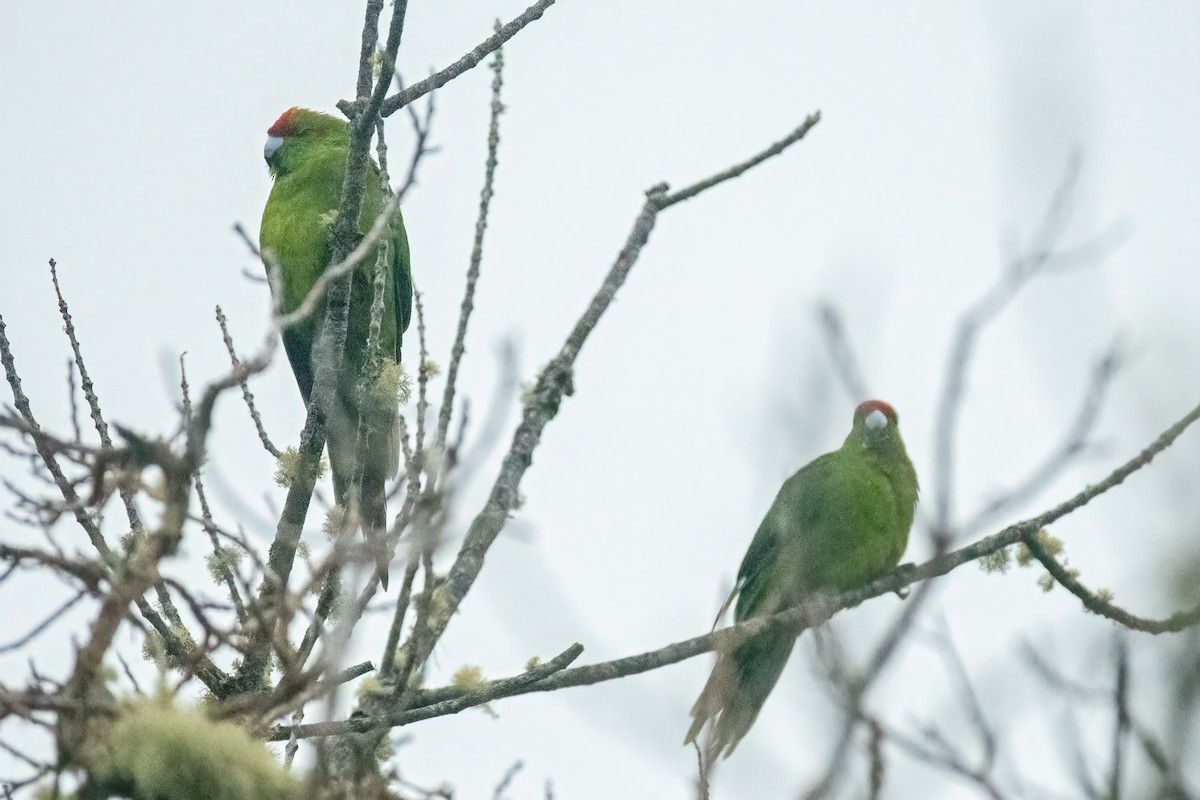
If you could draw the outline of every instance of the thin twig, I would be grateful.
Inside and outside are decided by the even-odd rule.
[[[65,614],[79,602],[90,594],[87,590],[80,590],[33,627],[28,633],[9,643],[0,645],[0,654],[18,650],[49,629],[51,625]]]
[[[380,109],[381,116],[387,117],[421,97],[439,88],[475,66],[532,22],[540,18],[556,0],[538,0],[521,14],[505,25],[497,32],[452,64],[426,79],[408,87],[384,101]],[[345,113],[355,105],[341,101],[337,107]]]
[[[820,302],[816,310],[833,367],[852,402],[857,403],[869,396],[862,373],[839,312],[830,302]]]
[[[415,135],[415,140],[407,172],[405,179],[396,193],[400,200],[404,200],[410,190],[417,185],[418,168],[425,158],[438,152],[441,148],[428,144],[432,128],[432,122],[436,108],[436,93],[431,92],[426,98],[426,105],[423,119],[412,104],[406,107]],[[400,76],[397,72],[397,81],[400,82]]]
[[[1051,483],[1085,449],[1113,382],[1121,366],[1119,343],[1114,342],[1094,366],[1080,407],[1062,442],[1024,479],[1015,487],[993,500],[961,527],[964,533],[973,533],[1004,511],[1030,497]]]
[[[496,699],[523,693],[532,685],[562,670],[578,657],[583,651],[582,645],[575,644],[549,661],[535,666],[516,676],[492,682],[482,688],[466,692],[458,697],[407,711],[385,715],[380,719],[366,719],[362,721],[337,721],[301,726],[300,738],[336,735],[352,731],[400,726],[435,717],[454,714],[466,709],[482,705]],[[278,726],[270,733],[269,740],[278,742],[293,735],[289,726]]]
[[[193,478],[201,511],[201,527],[208,535],[213,548],[213,563],[217,573],[225,584],[239,620],[244,624],[248,619],[248,614],[232,572],[227,561],[223,556],[216,525],[209,505],[203,481],[202,468],[198,467],[193,474]],[[185,353],[179,356],[180,384],[185,425],[190,426],[192,418],[192,409],[184,357]],[[224,331],[224,319],[218,306],[218,314]],[[240,366],[240,362],[234,356],[233,361],[235,370]],[[244,394],[246,385],[244,381],[242,385]],[[251,404],[252,414],[256,413]]]
[[[434,447],[440,452],[444,452],[452,414],[458,371],[465,349],[465,340],[468,324],[474,305],[475,288],[479,277],[489,210],[494,193],[494,177],[498,162],[497,155],[499,143],[499,118],[504,109],[501,99],[501,91],[503,84],[503,48],[496,50],[492,66],[493,72],[491,110],[487,141],[487,155],[484,180],[475,227],[475,232],[457,330],[451,353],[440,410]],[[498,33],[500,26],[497,20],[496,27]]]
[[[1081,168],[1081,160],[1076,153],[1069,159],[1062,178],[1025,252],[1008,263],[993,286],[960,316],[945,372],[945,380],[935,417],[938,421],[935,437],[935,478],[933,488],[933,531],[935,536],[949,537],[953,528],[956,463],[955,440],[969,370],[981,330],[1008,305],[1026,283],[1036,277],[1064,268],[1095,264],[1119,246],[1125,236],[1119,226],[1114,226],[1075,251],[1065,251],[1058,247],[1070,219],[1073,198]]]
[[[81,387],[102,446],[106,448],[112,448],[112,442],[93,382],[88,373],[72,317],[58,279],[56,262],[52,257],[49,261],[51,277],[57,300],[59,311],[64,323],[64,331],[72,349],[73,359],[80,376]],[[127,483],[119,482],[118,489],[131,530],[136,534],[144,529],[135,501],[135,490]],[[182,627],[183,623],[172,599],[162,583],[157,581],[154,588],[163,612],[174,626]]]
[[[1200,624],[1200,604],[1186,611],[1180,611],[1162,619],[1154,619],[1139,617],[1108,601],[1088,589],[1044,547],[1035,530],[1028,533],[1022,540],[1031,553],[1046,569],[1055,580],[1078,598],[1089,611],[1112,620],[1132,630],[1153,634],[1182,631]]]
[[[7,336],[3,316],[0,314],[0,364],[3,368],[13,394],[15,407],[28,426],[40,457],[67,504],[106,565],[113,564],[113,554],[97,525],[88,513],[84,503],[62,471],[51,445],[52,437],[44,433],[32,412],[28,398],[24,393]],[[157,611],[139,593],[134,599],[140,613],[163,639],[168,653],[184,662],[196,664],[196,674],[210,690],[217,691],[225,678],[223,673],[204,654],[195,652],[181,640]],[[12,548],[0,548],[1,554]]]
[[[240,385],[244,402],[247,407],[261,442],[268,453],[278,460],[281,454],[271,441],[266,431],[260,414],[255,404],[254,397],[248,386],[248,382],[243,380]],[[217,305],[215,309],[216,318],[222,333],[222,337],[233,368],[236,370],[240,364],[231,335],[228,329],[227,320],[221,306]]]
[[[1124,758],[1131,725],[1128,702],[1129,698],[1129,662],[1128,643],[1122,631],[1115,636],[1114,649],[1116,658],[1113,700],[1115,715],[1112,748],[1112,760],[1109,783],[1108,800],[1120,800],[1121,794]]]

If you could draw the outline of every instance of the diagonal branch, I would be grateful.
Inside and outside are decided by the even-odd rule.
[[[499,534],[512,510],[517,506],[521,479],[529,467],[545,427],[556,414],[563,397],[573,392],[572,369],[581,349],[616,295],[649,239],[661,211],[742,174],[800,140],[821,118],[816,112],[787,137],[747,161],[670,195],[665,182],[651,188],[623,247],[597,292],[567,337],[560,351],[546,366],[539,375],[484,509],[473,520],[456,559],[438,593],[436,612],[429,621],[431,634],[414,654],[416,664],[424,661],[481,571],[486,552]]]
[[[474,67],[532,22],[540,18],[556,0],[538,0],[521,14],[503,26],[494,34],[452,64],[431,76],[408,87],[385,100],[380,108],[381,116],[387,117],[421,97],[443,86],[450,81]],[[342,100],[337,107],[345,113],[353,109],[353,105]]]
[[[572,369],[577,356],[627,276],[650,237],[660,211],[740,175],[803,137],[820,119],[815,113],[790,135],[748,161],[673,194],[668,194],[667,184],[660,184],[651,188],[623,248],[601,286],[565,341],[560,351],[543,370],[538,379],[485,507],[472,522],[456,560],[438,594],[435,612],[429,621],[429,635],[406,646],[417,649],[410,654],[413,663],[421,663],[426,658],[482,569],[485,554],[503,527],[512,509],[516,507],[520,481],[529,466],[544,429],[557,412],[563,396],[573,393]]]
[[[1046,550],[1035,531],[1023,537],[1022,541],[1032,554],[1046,569],[1055,580],[1079,599],[1088,610],[1114,621],[1130,629],[1152,634],[1182,631],[1200,624],[1200,605],[1186,611],[1179,611],[1166,618],[1157,620],[1137,616],[1114,604],[1088,589],[1065,566]]]
[[[797,634],[826,621],[839,611],[855,607],[872,598],[899,591],[913,584],[942,576],[963,565],[1033,536],[1037,531],[1077,510],[1118,485],[1148,464],[1200,418],[1199,404],[1140,452],[1096,484],[1087,487],[1067,500],[1037,516],[1018,522],[962,548],[939,555],[917,566],[906,566],[863,587],[837,595],[821,602],[809,602],[766,617],[759,617],[654,650],[609,661],[567,669],[504,694],[508,696],[594,684],[642,673],[680,662],[707,652],[732,648],[769,631],[787,630]],[[387,725],[401,725],[439,715],[418,706],[386,717]],[[354,729],[351,722],[331,722],[308,728],[301,736],[328,736]],[[442,714],[458,713],[465,705],[443,706],[440,701],[436,704]],[[288,739],[292,728],[279,727],[272,734],[273,739]],[[419,703],[422,697],[440,696],[442,690],[434,690],[428,694],[418,693],[414,699]],[[1192,626],[1200,623],[1199,618],[1191,621]]]

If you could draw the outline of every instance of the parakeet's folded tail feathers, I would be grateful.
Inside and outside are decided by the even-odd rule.
[[[400,435],[399,430],[399,414],[392,414],[390,424],[382,437],[378,461],[371,470],[364,469],[361,490],[361,521],[364,537],[375,553],[378,579],[383,590],[388,590],[390,554],[388,548],[388,527],[386,482],[396,476],[399,466]]]
[[[759,712],[779,678],[792,650],[794,640],[791,636],[767,635],[748,640],[731,653],[720,653],[716,664],[704,688],[691,711],[693,721],[684,740],[685,744],[695,742],[707,722],[713,721],[706,757],[710,760],[719,754],[728,757],[753,724]]]
[[[378,579],[385,592],[388,588],[389,568],[389,555],[387,551],[387,515],[385,482],[382,476],[364,474],[361,487],[360,518],[364,538],[375,555]]]
[[[349,402],[343,405],[340,413],[333,414],[327,421],[328,432],[327,441],[337,503],[348,510],[356,498],[359,524],[365,540],[376,561],[379,580],[384,591],[388,589],[388,567],[390,556],[387,546],[388,521],[386,482],[397,474],[399,459],[399,417],[392,412],[387,423],[377,418],[365,420],[366,437],[361,455],[356,450],[359,440],[358,416]],[[354,475],[357,468],[360,477],[357,498],[352,496]]]

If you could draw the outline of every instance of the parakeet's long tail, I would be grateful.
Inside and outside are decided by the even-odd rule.
[[[373,475],[364,474],[362,481],[360,507],[360,519],[363,535],[376,560],[378,579],[383,590],[388,590],[389,566],[389,556],[387,545],[387,537],[388,529],[385,478],[377,473]]]
[[[360,522],[363,534],[376,559],[378,580],[385,592],[388,588],[390,552],[388,546],[388,524],[386,498],[386,482],[397,474],[399,459],[399,417],[393,415],[379,444],[364,456],[364,465],[361,482],[360,507]]]
[[[728,758],[752,725],[785,666],[794,644],[794,637],[787,634],[769,633],[746,642],[731,653],[720,653],[711,675],[691,711],[693,721],[684,740],[685,745],[695,741],[708,721],[714,721],[707,754],[710,759],[721,753]]]
[[[398,461],[398,419],[393,415],[390,421],[368,428],[382,432],[367,440],[360,462],[356,448],[359,442],[358,414],[351,411],[332,415],[329,419],[327,439],[337,502],[347,508],[353,500],[354,485],[349,478],[358,468],[360,477],[357,490],[357,507],[359,524],[368,548],[376,562],[378,578],[383,589],[387,590],[390,555],[387,545],[388,524],[386,498],[386,482],[397,473]]]

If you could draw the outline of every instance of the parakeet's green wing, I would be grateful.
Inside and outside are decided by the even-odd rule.
[[[402,217],[397,209],[397,220],[393,223],[396,231],[393,240],[393,287],[395,314],[397,330],[394,356],[397,363],[401,363],[401,354],[402,334],[408,329],[411,317],[412,303],[412,284],[409,246]]]
[[[738,596],[735,611],[735,620],[742,621],[763,610],[769,589],[778,592],[781,588],[779,578],[776,573],[777,561],[783,546],[794,548],[803,545],[804,525],[815,520],[824,494],[824,487],[830,480],[835,468],[834,454],[828,453],[809,463],[786,481],[759,527],[740,565],[737,582]]]

